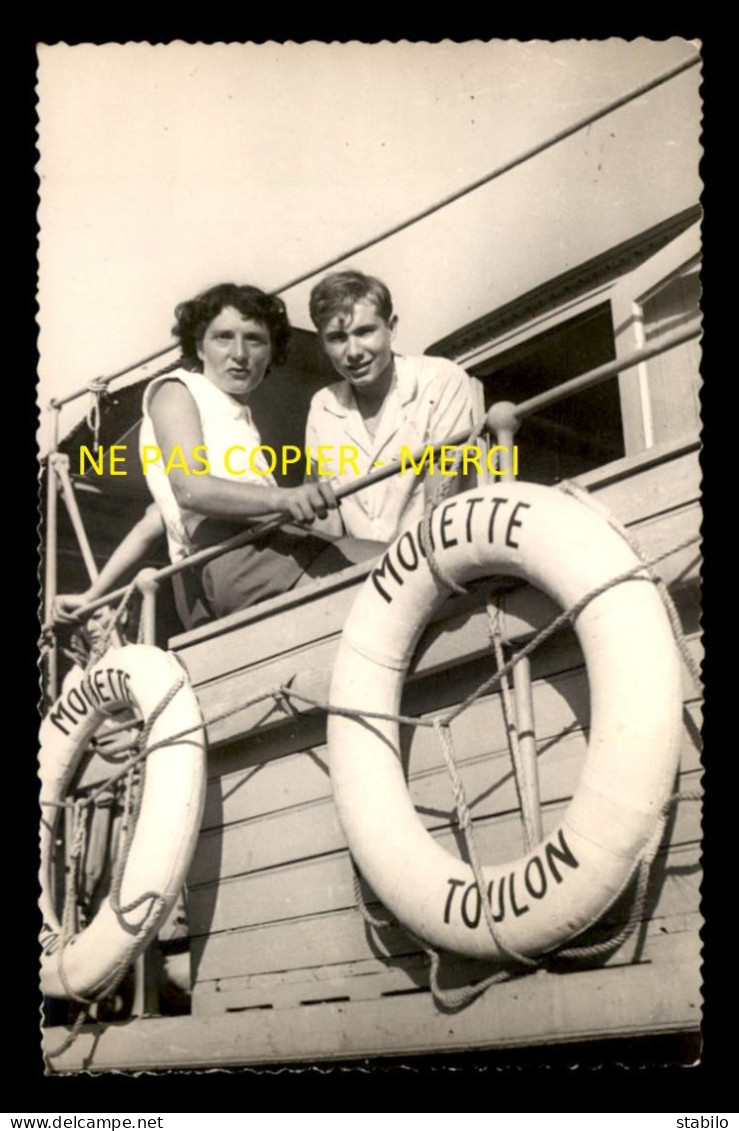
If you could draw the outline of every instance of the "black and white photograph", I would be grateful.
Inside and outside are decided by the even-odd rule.
[[[39,1042],[47,1075],[176,1073],[484,1058],[488,1064],[698,1064],[702,1050],[701,847],[701,43],[677,36],[663,39],[38,44],[38,431],[41,617]]]

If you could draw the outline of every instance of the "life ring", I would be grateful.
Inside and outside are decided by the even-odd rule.
[[[151,940],[180,893],[195,847],[205,799],[205,741],[199,706],[182,668],[173,656],[149,645],[129,645],[108,651],[88,672],[71,673],[42,724],[40,733],[41,825],[41,909],[43,918],[41,976],[42,992],[50,997],[94,999],[105,993],[117,976]],[[172,689],[179,687],[153,723],[147,747],[187,730],[191,732],[153,749],[145,761],[144,782],[138,818],[123,870],[118,909],[107,895],[91,923],[65,942],[52,897],[52,856],[60,810],[75,770],[92,735],[110,713],[124,707],[137,707],[145,725]]]
[[[501,947],[488,929],[471,867],[445,851],[424,828],[410,799],[401,765],[398,726],[392,722],[330,714],[328,725],[329,763],[336,805],[350,850],[374,892],[403,925],[435,947],[493,961],[507,962],[511,952],[530,957],[554,950],[598,920],[625,887],[670,795],[677,767],[681,714],[680,668],[669,621],[655,586],[641,573],[590,600],[576,618],[575,627],[585,658],[591,696],[591,725],[586,764],[562,823],[528,854],[503,865],[484,866],[484,881]],[[515,482],[506,488],[497,484],[466,492],[435,508],[431,524],[432,547],[441,570],[460,584],[488,575],[509,574],[532,583],[566,610],[599,586],[640,564],[626,542],[594,510],[555,489]],[[360,712],[399,713],[404,678],[416,644],[429,617],[449,593],[428,568],[418,526],[397,539],[371,571],[347,619],[334,668],[329,703]]]

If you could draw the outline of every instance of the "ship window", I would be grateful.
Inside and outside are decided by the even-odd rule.
[[[574,476],[622,457],[625,453],[618,378],[614,377],[525,418],[517,435],[520,477],[527,481],[549,484]],[[486,410],[497,400],[518,403],[614,359],[616,354],[610,303],[605,301],[486,360],[469,371],[483,383]]]
[[[697,340],[690,340],[675,349],[651,359],[646,364],[649,394],[650,418],[649,446],[698,430],[700,422],[697,375],[699,366],[699,346]],[[694,261],[675,276],[664,281],[641,300],[637,309],[641,317],[643,340],[647,345],[660,336],[680,329],[698,317],[700,296],[699,265]]]

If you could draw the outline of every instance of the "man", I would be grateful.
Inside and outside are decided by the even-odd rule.
[[[411,451],[424,445],[435,443],[473,425],[472,384],[463,369],[444,358],[395,356],[392,346],[398,321],[387,286],[378,279],[353,270],[328,275],[311,291],[310,312],[324,350],[343,381],[320,390],[312,400],[306,428],[306,442],[314,454],[320,444],[337,453],[351,445],[358,450],[355,467],[338,475],[320,473],[321,478],[331,479],[334,487],[400,458],[401,447]],[[423,488],[426,475],[418,475],[410,468],[342,500],[340,510],[343,532],[353,537],[388,542],[421,519],[427,495]],[[324,469],[336,471],[337,461],[324,463]]]

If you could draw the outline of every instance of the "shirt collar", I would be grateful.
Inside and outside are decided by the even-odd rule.
[[[405,357],[401,355],[394,355],[395,379],[388,396],[396,394],[401,405],[406,405],[415,399],[417,392],[417,378],[415,373]],[[351,385],[346,380],[332,386],[333,398],[326,399],[323,405],[324,410],[339,417],[347,417],[352,410],[357,410],[356,400]]]

